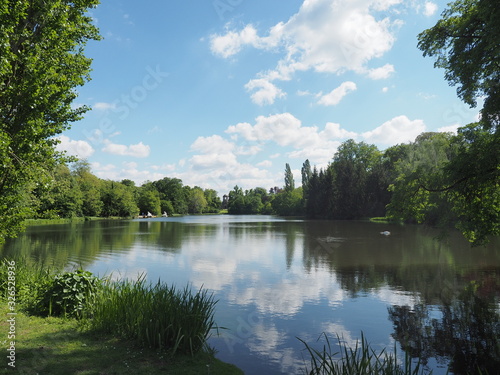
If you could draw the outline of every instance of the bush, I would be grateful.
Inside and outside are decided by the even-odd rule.
[[[47,284],[41,298],[32,310],[33,314],[47,316],[58,316],[81,317],[85,309],[89,303],[95,296],[98,288],[101,282],[99,278],[95,277],[91,272],[78,269],[78,270],[61,274],[55,276],[52,282]]]

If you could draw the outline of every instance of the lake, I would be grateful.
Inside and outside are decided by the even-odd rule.
[[[3,257],[23,256],[68,267],[80,266],[100,275],[111,275],[115,278],[136,278],[145,272],[150,281],[160,280],[183,287],[189,283],[193,289],[205,288],[213,292],[217,301],[215,319],[222,328],[208,341],[217,351],[217,358],[237,365],[248,374],[302,374],[306,364],[306,352],[299,338],[316,347],[322,346],[321,333],[327,334],[336,350],[337,337],[353,347],[363,334],[375,350],[397,350],[398,356],[404,358],[404,350],[414,356],[422,357],[435,374],[445,374],[450,360],[454,357],[452,373],[464,373],[476,364],[487,364],[491,370],[500,368],[499,314],[500,310],[500,242],[496,239],[486,247],[473,248],[456,232],[437,240],[441,232],[421,226],[380,224],[357,221],[324,221],[288,220],[272,216],[248,216],[214,215],[132,220],[92,221],[72,224],[31,226],[18,238],[7,242],[1,250]],[[387,230],[391,235],[380,234]]]

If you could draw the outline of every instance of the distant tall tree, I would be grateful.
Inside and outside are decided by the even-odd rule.
[[[53,137],[69,127],[71,123],[81,118],[87,107],[74,107],[73,102],[77,95],[76,87],[84,84],[89,78],[91,59],[84,57],[83,50],[87,41],[99,39],[98,31],[92,23],[92,18],[85,12],[98,4],[98,0],[83,0],[71,2],[60,0],[3,0],[0,4],[0,218],[0,243],[7,237],[13,236],[21,229],[20,223],[29,211],[29,194],[37,185],[46,183],[51,177],[49,171],[53,169],[58,157],[54,147],[58,143]]]
[[[307,159],[303,164],[301,171],[302,179],[302,183],[304,199],[307,200],[308,198],[308,186],[312,173],[311,166],[309,160]]]
[[[284,178],[285,182],[285,191],[291,192],[292,191],[295,189],[295,184],[293,174],[291,170],[290,166],[287,162],[286,164],[285,169],[285,174]]]

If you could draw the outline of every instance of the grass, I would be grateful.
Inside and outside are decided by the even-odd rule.
[[[64,273],[53,267],[30,263],[26,260],[4,260],[0,267],[0,347],[6,352],[10,345],[8,315],[9,278],[15,278],[15,326],[16,370],[23,374],[36,374],[40,373],[89,375],[94,374],[243,374],[237,367],[216,360],[213,351],[204,344],[214,326],[213,315],[215,303],[213,296],[202,290],[194,293],[188,288],[179,291],[162,283],[146,284],[144,277],[134,282],[129,281],[113,282],[103,280],[95,285],[97,289],[88,302],[80,305],[82,294],[88,275],[81,270]],[[64,308],[60,312],[63,317],[42,317],[38,315],[47,315],[46,301],[57,304],[57,298],[79,302],[74,304],[82,313],[76,314],[80,319],[72,318]],[[7,355],[0,364],[0,374],[8,373]]]
[[[201,375],[206,374],[239,375],[244,373],[232,365],[217,360],[211,353],[201,352],[193,356],[182,355],[170,356],[163,351],[150,349],[138,346],[130,341],[119,339],[111,335],[104,335],[83,331],[80,323],[74,319],[50,317],[46,318],[30,316],[18,311],[16,318],[16,372],[24,374],[78,375],[145,374],[172,374]],[[7,304],[0,302],[0,313],[2,317],[0,324],[0,344],[3,350],[8,348],[7,340],[8,325],[5,318],[7,311]],[[12,370],[8,368],[6,355],[2,357],[0,364],[0,374],[12,374]]]
[[[216,302],[212,295],[201,289],[195,294],[187,287],[182,290],[178,290],[159,281],[155,284],[146,284],[144,276],[135,281],[124,280],[119,282],[105,282],[92,304],[89,311],[90,317],[86,320],[91,330],[109,333],[114,333],[126,339],[131,339],[143,346],[168,350],[174,354],[178,351],[185,354],[193,354],[203,349],[207,339],[215,327],[213,316]]]
[[[317,350],[299,338],[298,338],[305,346],[306,350],[310,357],[310,369],[306,365],[306,373],[310,375],[358,375],[362,374],[377,375],[417,375],[432,374],[432,371],[426,370],[419,363],[413,364],[410,357],[406,356],[403,364],[399,363],[397,359],[396,348],[393,355],[384,350],[379,353],[377,353],[372,349],[362,333],[361,342],[357,341],[355,347],[351,348],[344,344],[340,337],[336,337],[340,348],[339,352],[332,351],[332,345],[327,335],[323,334],[326,342],[321,350]]]

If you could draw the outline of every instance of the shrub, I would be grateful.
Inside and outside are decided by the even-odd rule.
[[[94,297],[101,282],[99,278],[95,277],[91,272],[80,269],[74,271],[56,275],[51,283],[47,284],[41,298],[33,309],[32,313],[45,316],[58,316],[81,317],[85,308]]]

